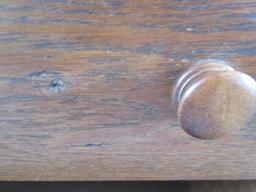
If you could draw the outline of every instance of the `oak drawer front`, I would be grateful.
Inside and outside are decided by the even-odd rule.
[[[256,1],[217,0],[211,1],[175,1],[153,0],[105,1],[60,0],[50,1],[28,0],[2,0],[0,4],[0,142],[0,180],[149,180],[234,179],[256,179],[256,144],[255,119],[245,128],[241,129],[222,139],[202,140],[191,137],[183,131],[177,122],[175,112],[171,104],[170,96],[178,76],[196,62],[203,59],[220,59],[230,63],[236,69],[255,77],[256,73],[256,51],[255,21]]]

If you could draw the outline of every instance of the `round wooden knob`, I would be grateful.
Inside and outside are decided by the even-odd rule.
[[[193,66],[181,76],[175,87],[173,98],[177,112],[178,119],[183,129],[192,136],[204,139],[211,139],[223,136],[227,133],[233,130],[242,128],[244,126],[251,120],[255,112],[256,106],[256,83],[253,78],[241,72],[235,70],[224,62],[207,61],[206,62]]]

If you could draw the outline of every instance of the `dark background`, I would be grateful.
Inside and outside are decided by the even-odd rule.
[[[66,192],[70,191],[75,192],[145,192],[196,192],[247,192],[256,191],[256,181],[194,181],[186,182],[188,181],[168,182],[131,182],[133,181],[125,182],[112,182],[0,182],[0,192],[14,192],[19,191],[30,192]]]

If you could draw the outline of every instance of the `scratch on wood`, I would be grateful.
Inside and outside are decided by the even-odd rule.
[[[101,143],[94,143],[80,144],[71,144],[70,147],[84,147],[89,148],[100,147],[105,146],[110,144],[103,142]]]
[[[42,70],[44,71],[34,72],[28,75],[29,79],[33,80],[34,79],[42,77],[46,77],[52,75],[59,75],[62,73],[58,72],[52,71]]]

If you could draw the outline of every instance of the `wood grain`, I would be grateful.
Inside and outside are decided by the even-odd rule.
[[[256,179],[256,120],[246,127],[224,139],[208,141],[203,141],[189,136],[178,126],[170,98],[172,89],[179,74],[201,59],[221,59],[231,63],[234,68],[256,77],[256,52],[255,19],[256,1],[246,0],[208,0],[186,1],[142,0],[115,1],[93,0],[89,1],[75,0],[0,0],[0,125],[0,180],[171,180],[212,179]]]

